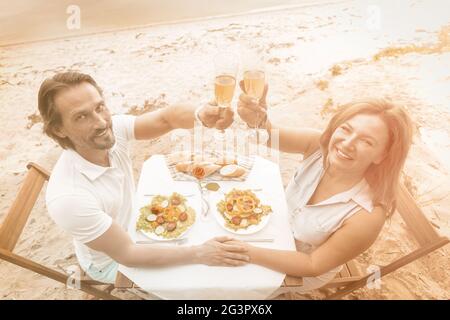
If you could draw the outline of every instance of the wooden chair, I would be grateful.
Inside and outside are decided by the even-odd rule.
[[[405,256],[399,258],[385,266],[380,266],[379,273],[380,278],[432,252],[446,245],[450,240],[439,235],[426,217],[404,185],[401,185],[397,202],[397,210],[418,244],[418,248]],[[356,290],[367,285],[369,281],[374,279],[376,273],[362,274],[358,268],[355,259],[346,263],[342,271],[329,283],[322,288],[338,288],[335,292],[325,298],[328,299],[339,299]],[[287,276],[282,287],[279,289],[279,294],[288,292],[289,293],[295,292],[296,288],[302,285],[302,279],[293,277]]]
[[[26,258],[13,253],[14,249],[43,186],[45,182],[49,180],[49,171],[34,163],[27,164],[28,172],[20,189],[0,228],[0,258],[11,263],[32,271],[67,285],[68,281],[73,281],[71,275],[60,272]],[[105,286],[105,284],[98,282],[87,277],[82,277],[76,280],[79,285],[79,289],[100,299],[111,299],[115,300],[119,298],[109,293],[115,287],[111,286],[104,290],[94,287],[100,285]]]
[[[144,291],[131,280],[119,271],[118,270],[114,286],[118,291],[124,291],[133,293],[136,296],[144,300],[161,300],[161,298],[149,292]]]

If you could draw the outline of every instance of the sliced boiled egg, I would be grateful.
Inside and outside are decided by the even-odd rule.
[[[227,176],[232,174],[237,170],[237,166],[232,164],[224,166],[220,170],[220,174],[224,176]]]
[[[169,204],[170,203],[166,200],[165,200],[161,203],[161,207],[163,208],[167,208]]]
[[[244,219],[241,220],[240,225],[242,227],[247,227],[248,225],[248,220],[244,218]]]
[[[160,234],[164,233],[165,229],[164,227],[160,225],[161,226],[159,226],[155,229],[155,233],[158,235],[162,235]]]
[[[253,211],[255,214],[260,214],[264,211],[260,208],[254,208]]]

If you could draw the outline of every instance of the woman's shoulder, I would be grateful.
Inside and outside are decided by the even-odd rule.
[[[305,154],[303,158],[300,162],[296,169],[296,171],[294,177],[295,178],[302,174],[302,175],[307,172],[319,172],[323,165],[322,157],[322,153],[320,149],[316,149],[311,153],[307,155]]]
[[[306,153],[303,156],[304,161],[308,160],[308,159],[312,158],[316,159],[322,157],[323,155],[322,151],[320,147],[318,147],[311,150],[310,150]]]
[[[346,226],[350,224],[367,232],[371,231],[378,234],[382,228],[386,220],[386,210],[380,206],[375,206],[372,211],[369,211],[363,208],[362,208],[348,219],[345,222]]]

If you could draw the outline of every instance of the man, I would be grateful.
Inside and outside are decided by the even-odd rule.
[[[40,87],[38,98],[39,110],[44,122],[44,132],[59,143],[64,149],[52,172],[47,189],[46,202],[50,214],[53,220],[73,236],[76,255],[81,267],[93,279],[107,283],[114,283],[118,264],[134,267],[157,266],[197,263],[209,265],[236,266],[245,264],[248,260],[243,246],[230,245],[226,243],[230,239],[226,237],[214,238],[199,246],[183,247],[163,247],[134,244],[126,232],[132,212],[132,200],[135,188],[128,148],[128,141],[132,139],[150,139],[155,138],[177,128],[193,128],[195,113],[205,126],[224,129],[232,123],[233,112],[220,113],[217,107],[210,105],[197,109],[187,105],[173,105],[157,111],[137,116],[124,115],[112,116],[106,106],[101,89],[89,75],[73,72],[65,72],[45,80]]]

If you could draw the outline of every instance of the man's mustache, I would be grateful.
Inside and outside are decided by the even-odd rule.
[[[101,129],[96,129],[94,133],[94,136],[97,136],[102,133],[106,130],[111,129],[112,131],[112,123],[109,124],[103,128]]]

